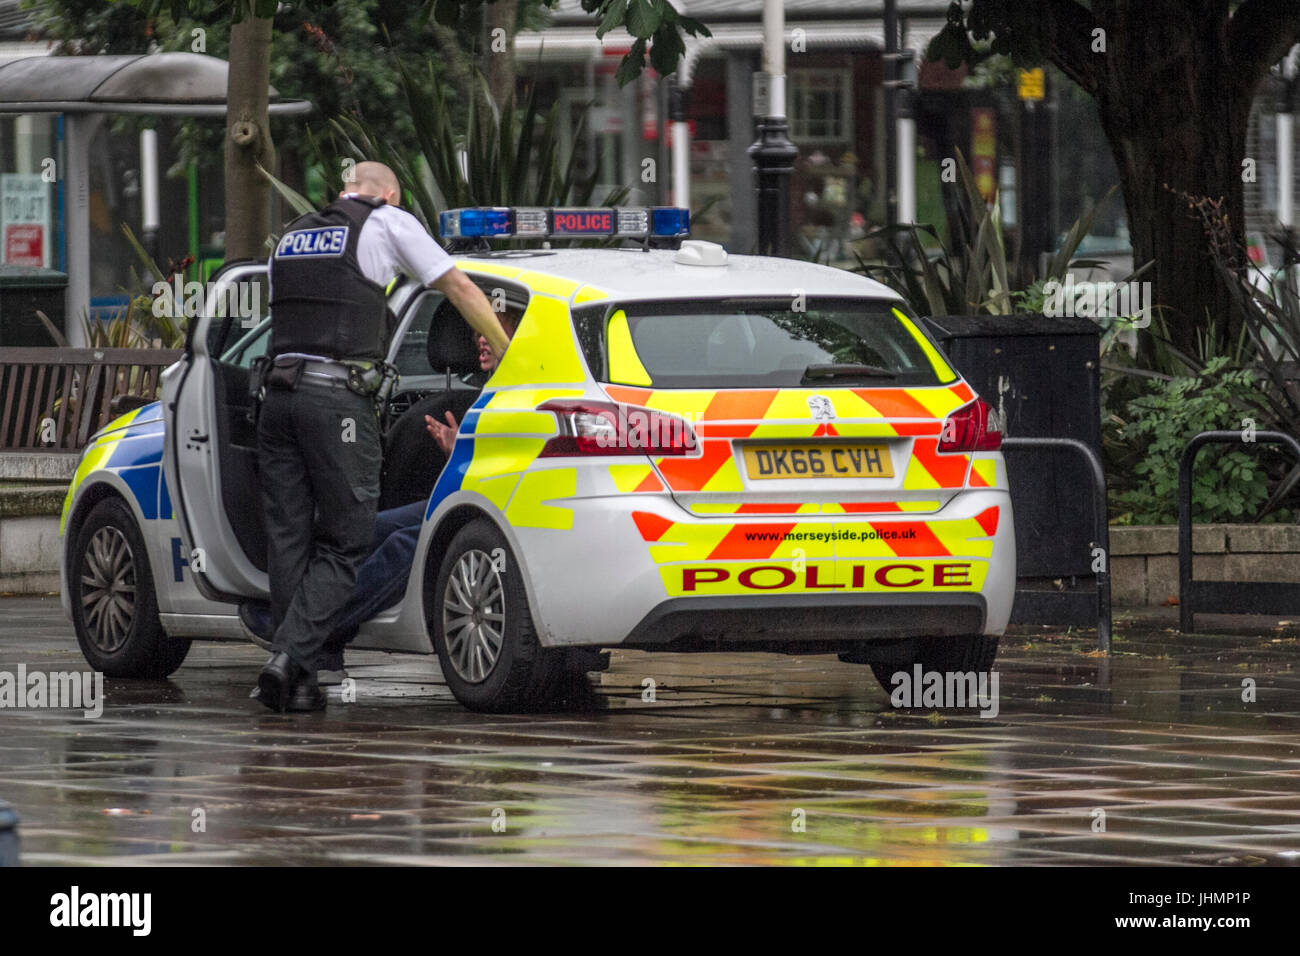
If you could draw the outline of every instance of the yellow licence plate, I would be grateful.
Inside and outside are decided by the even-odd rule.
[[[879,444],[816,443],[818,444],[758,445],[744,446],[743,452],[748,478],[753,479],[890,478],[894,474],[887,446]]]

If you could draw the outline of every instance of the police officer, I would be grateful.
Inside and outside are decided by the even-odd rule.
[[[264,394],[258,425],[258,452],[268,546],[268,571],[274,632],[271,657],[259,674],[257,698],[275,711],[323,710],[326,699],[315,678],[318,658],[335,616],[352,591],[358,567],[366,554],[374,533],[381,453],[374,394],[391,332],[384,285],[400,271],[444,293],[462,316],[502,355],[509,341],[484,294],[465,276],[412,215],[397,208],[401,190],[393,171],[380,163],[362,162],[352,168],[344,193],[322,211],[301,217],[290,225],[270,258],[271,339],[262,379]]]

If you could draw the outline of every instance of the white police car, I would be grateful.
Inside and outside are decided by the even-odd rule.
[[[592,668],[599,647],[839,652],[843,659],[887,667],[923,663],[929,670],[988,668],[1011,611],[1015,578],[1014,537],[1006,471],[990,411],[928,339],[896,293],[859,275],[793,260],[729,255],[715,245],[685,241],[678,250],[652,248],[479,251],[459,255],[458,264],[493,300],[523,317],[508,352],[479,394],[451,377],[471,368],[470,332],[433,290],[406,283],[389,295],[399,325],[389,356],[403,371],[403,389],[389,409],[396,415],[418,395],[447,392],[464,414],[449,462],[422,477],[426,516],[404,600],[365,624],[354,646],[439,655],[443,675],[457,699],[474,709],[511,710],[542,703],[555,693],[566,670]],[[265,283],[263,263],[232,263],[218,275],[206,316],[194,320],[184,358],[164,373],[162,400],[112,422],[86,448],[64,508],[63,600],[88,661],[112,676],[164,676],[180,666],[192,638],[241,639],[235,605],[268,594],[255,442],[247,388],[250,362],[267,347],[268,323],[221,312],[238,283]],[[469,209],[442,215],[444,236],[504,238],[573,235],[684,236],[685,211],[659,209]]]

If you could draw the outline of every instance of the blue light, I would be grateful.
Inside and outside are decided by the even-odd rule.
[[[517,211],[510,207],[470,207],[443,211],[439,216],[439,231],[444,238],[525,238],[605,236],[645,237],[648,231],[653,237],[683,238],[689,236],[690,214],[688,209],[675,207],[596,207],[588,209],[526,207]]]
[[[504,207],[486,207],[460,209],[460,235],[464,237],[480,237],[510,235],[512,231],[512,210]]]
[[[668,236],[673,237],[689,235],[690,223],[690,213],[688,209],[677,207],[657,207],[652,210],[652,219],[651,234],[655,236]]]

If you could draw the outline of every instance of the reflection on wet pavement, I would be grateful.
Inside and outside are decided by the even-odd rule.
[[[1120,623],[1113,657],[1091,656],[1091,632],[1020,631],[1002,642],[1000,713],[992,720],[968,712],[894,711],[867,668],[823,656],[618,653],[564,713],[489,717],[465,712],[449,694],[433,658],[362,652],[349,656],[357,702],[343,703],[335,687],[325,714],[274,716],[246,697],[265,654],[248,645],[196,643],[184,666],[167,682],[106,681],[107,703],[99,720],[65,710],[0,710],[0,796],[19,811],[25,864],[605,863],[1092,864],[1282,864],[1300,861],[1300,644],[1296,629],[1257,621],[1248,633],[1178,635],[1159,623]],[[55,599],[0,599],[0,670],[80,670],[86,667]],[[1246,679],[1256,682],[1256,702],[1242,701]],[[654,701],[643,700],[645,678],[654,680]]]

